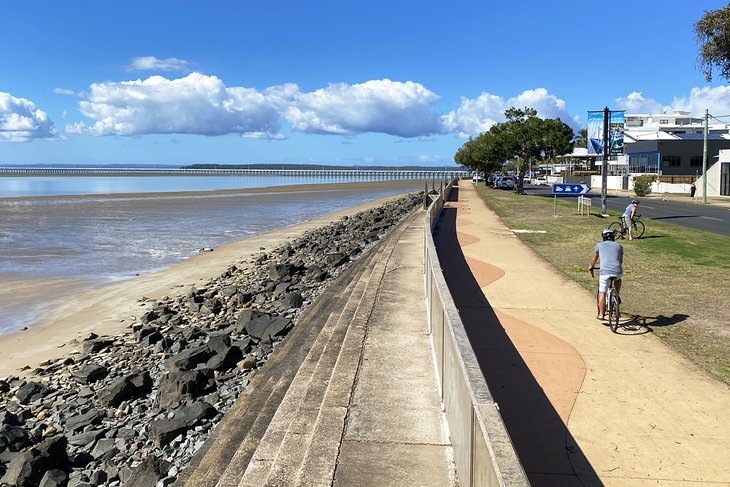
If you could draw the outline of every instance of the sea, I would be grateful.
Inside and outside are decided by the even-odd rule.
[[[75,282],[66,293],[151,272],[176,264],[206,248],[214,248],[231,242],[289,226],[382,197],[414,190],[418,185],[405,179],[400,186],[347,189],[335,184],[326,184],[318,191],[307,191],[280,187],[292,185],[370,181],[364,178],[292,176],[139,176],[66,176],[0,177],[0,279],[9,283],[56,282]],[[0,301],[0,334],[8,333],[34,324],[50,303],[37,303],[43,296],[31,293],[22,300]],[[246,192],[255,188],[258,192]]]

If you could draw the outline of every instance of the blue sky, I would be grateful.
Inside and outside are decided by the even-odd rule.
[[[706,107],[715,115],[730,114],[730,82],[717,78],[708,84],[697,68],[693,24],[707,10],[725,7],[726,1],[645,0],[601,2],[567,1],[345,1],[295,0],[197,1],[128,1],[121,2],[55,1],[4,2],[0,51],[0,164],[57,163],[110,164],[281,163],[417,165],[437,166],[453,163],[453,155],[470,135],[477,135],[503,119],[503,111],[511,106],[532,106],[543,117],[560,117],[576,129],[586,126],[586,111],[608,107],[642,113],[685,108],[700,117]]]

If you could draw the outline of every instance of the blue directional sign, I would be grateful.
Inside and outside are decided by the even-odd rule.
[[[552,185],[552,194],[557,195],[580,195],[585,194],[590,192],[591,188],[588,184],[569,184],[557,183]]]

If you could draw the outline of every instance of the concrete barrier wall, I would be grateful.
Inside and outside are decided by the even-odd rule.
[[[425,281],[429,328],[442,399],[448,420],[459,482],[463,486],[526,486],[530,485],[507,432],[503,421],[487,385],[443,275],[433,239],[433,230],[453,184],[449,184],[444,191],[429,207],[426,213],[425,236]]]

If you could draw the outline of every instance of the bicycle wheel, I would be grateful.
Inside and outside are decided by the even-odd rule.
[[[633,223],[633,227],[632,234],[633,238],[641,238],[644,233],[645,229],[645,225],[640,221],[636,221]]]
[[[615,238],[623,238],[623,228],[621,223],[619,222],[614,222],[610,224],[608,228],[614,232]]]
[[[616,333],[619,325],[620,311],[619,307],[620,307],[618,294],[614,291],[610,293],[609,302],[607,303],[609,307],[607,311],[608,316],[609,320],[609,325],[612,332]]]

